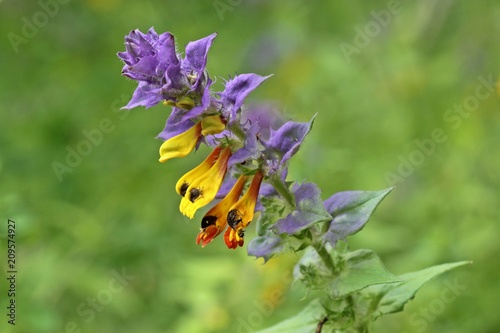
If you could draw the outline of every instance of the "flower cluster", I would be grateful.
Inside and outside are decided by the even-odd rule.
[[[308,123],[284,122],[279,114],[265,107],[244,107],[245,98],[269,77],[255,74],[243,74],[227,80],[223,92],[212,92],[211,87],[212,81],[206,69],[207,55],[216,34],[188,43],[184,55],[177,53],[174,36],[168,32],[158,35],[152,27],[146,34],[136,30],[131,31],[125,38],[126,51],[117,54],[124,63],[122,74],[139,83],[129,103],[124,108],[128,109],[140,106],[148,108],[161,103],[173,107],[164,129],[157,137],[164,141],[160,148],[160,163],[176,157],[184,157],[204,143],[214,149],[202,163],[181,177],[176,185],[176,191],[181,197],[180,212],[192,219],[197,210],[218,198],[222,199],[206,213],[201,222],[201,230],[195,242],[204,246],[225,230],[224,239],[227,246],[233,249],[244,244],[244,230],[252,221],[256,208],[260,208],[259,193],[276,194],[272,186],[262,184],[271,180],[281,181],[287,170],[287,162],[297,151],[312,125],[312,121]]]

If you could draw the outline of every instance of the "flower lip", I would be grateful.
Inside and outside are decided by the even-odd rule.
[[[227,228],[227,229],[224,235],[224,239],[225,243],[229,249],[235,249],[239,246],[243,246],[244,242],[243,233],[237,232],[232,228]]]
[[[246,228],[253,218],[256,203],[261,183],[264,177],[262,171],[258,171],[253,178],[250,186],[247,191],[230,209],[227,216],[227,220],[229,225],[235,230],[240,229]]]
[[[196,239],[196,244],[200,244],[201,242],[201,246],[204,247],[210,243],[220,232],[220,229],[216,227],[218,226],[212,225],[211,225],[199,232],[199,234]]]
[[[222,151],[213,165],[206,172],[195,178],[186,191],[185,195],[181,201],[180,212],[192,219],[197,209],[206,205],[214,199],[220,187],[227,170],[227,163],[232,153],[231,148],[227,147]]]
[[[159,151],[160,155],[159,161],[163,163],[172,158],[179,157],[183,157],[187,156],[190,152],[194,150],[200,138],[201,134],[201,124],[197,123],[192,127],[185,132],[171,138],[165,141],[161,146]]]
[[[264,176],[260,169],[253,178],[250,186],[247,191],[228,211],[227,218],[228,227],[224,236],[224,240],[228,248],[233,249],[237,248],[239,246],[243,246],[244,242],[244,230],[252,221],[260,187]]]
[[[201,221],[201,230],[197,238],[197,245],[201,242],[203,247],[209,243],[223,231],[227,225],[227,218],[226,218],[228,209],[236,202],[240,196],[248,177],[244,175],[241,175],[229,193],[218,203],[208,211]]]
[[[219,156],[222,149],[221,147],[216,147],[202,163],[195,168],[190,171],[180,178],[176,185],[176,189],[177,193],[183,197],[185,196],[190,184],[196,179],[200,177],[211,168]]]

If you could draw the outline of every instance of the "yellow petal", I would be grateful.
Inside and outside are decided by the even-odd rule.
[[[160,157],[159,161],[164,162],[172,158],[179,157],[183,157],[189,154],[195,147],[201,134],[201,123],[198,123],[192,127],[188,130],[165,141],[161,146],[159,151],[160,153]]]
[[[199,165],[195,168],[190,171],[180,178],[176,185],[176,191],[179,195],[184,196],[189,186],[195,179],[200,177],[210,169],[213,165],[219,156],[222,149],[221,147],[216,147],[206,159]]]
[[[189,201],[186,197],[183,197],[181,200],[180,206],[179,208],[182,214],[186,216],[191,219],[193,218],[195,213],[197,209],[193,204],[193,203]]]
[[[190,184],[183,199],[186,202],[180,207],[181,213],[191,218],[199,207],[203,207],[214,199],[221,185],[227,169],[227,162],[231,154],[231,149],[227,147],[224,149],[215,163],[209,170]]]
[[[225,124],[222,120],[222,118],[218,115],[213,115],[215,116],[210,116],[204,117],[201,121],[202,130],[201,133],[203,136],[217,134],[222,132],[225,128]]]

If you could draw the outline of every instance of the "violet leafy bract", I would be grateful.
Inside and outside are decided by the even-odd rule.
[[[317,223],[331,220],[331,217],[324,207],[321,197],[321,192],[315,183],[305,183],[300,185],[295,184],[293,191],[296,203],[296,208],[286,217],[276,222],[274,229],[279,233],[295,234]]]
[[[175,49],[175,41],[173,35],[167,32],[159,35],[151,28],[146,35],[134,29],[125,39],[126,52],[118,52],[118,57],[126,63],[121,71],[123,75],[140,82],[131,100],[124,108],[128,109],[138,106],[152,107],[163,100],[175,102],[192,91],[201,96],[209,92],[204,91],[210,84],[210,80],[205,71],[208,51],[216,34],[210,35],[197,41],[191,42],[187,45],[185,58],[181,60]],[[189,97],[195,99],[196,95]]]
[[[204,73],[206,65],[208,52],[217,34],[215,33],[199,40],[188,43],[186,47],[186,55],[181,65],[182,70],[189,75],[190,81],[192,81],[192,85],[193,89],[197,89],[204,77]]]
[[[268,150],[278,156],[279,164],[284,164],[298,151],[306,136],[312,128],[315,116],[308,123],[304,123],[289,121],[276,130],[271,129],[270,138],[264,144]]]
[[[257,258],[263,258],[265,262],[274,256],[282,252],[284,246],[282,238],[276,235],[269,231],[266,235],[262,236],[258,236],[252,239],[248,246],[248,254]]]
[[[224,109],[229,111],[229,120],[230,124],[234,123],[237,119],[237,113],[243,104],[244,101],[249,94],[271,76],[262,76],[255,74],[241,74],[226,82],[224,91],[219,94],[221,103]]]
[[[323,240],[329,242],[333,247],[338,240],[345,239],[346,237],[355,233],[362,229],[375,209],[387,194],[391,192],[393,188],[389,188],[381,191],[348,191],[336,193],[324,202],[324,205],[333,218],[330,223],[328,230],[323,236]]]

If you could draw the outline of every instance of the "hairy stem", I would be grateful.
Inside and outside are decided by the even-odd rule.
[[[246,137],[246,136],[245,132],[238,126],[234,125],[229,128],[232,133],[241,141],[244,142]]]
[[[321,259],[325,265],[331,272],[331,273],[335,273],[336,271],[335,265],[330,254],[327,249],[323,245],[319,243],[315,243],[313,246],[316,251]]]
[[[275,175],[276,176],[272,176],[267,180],[285,200],[292,209],[295,208],[295,200],[293,195],[286,185],[285,184],[281,179],[280,177]]]

